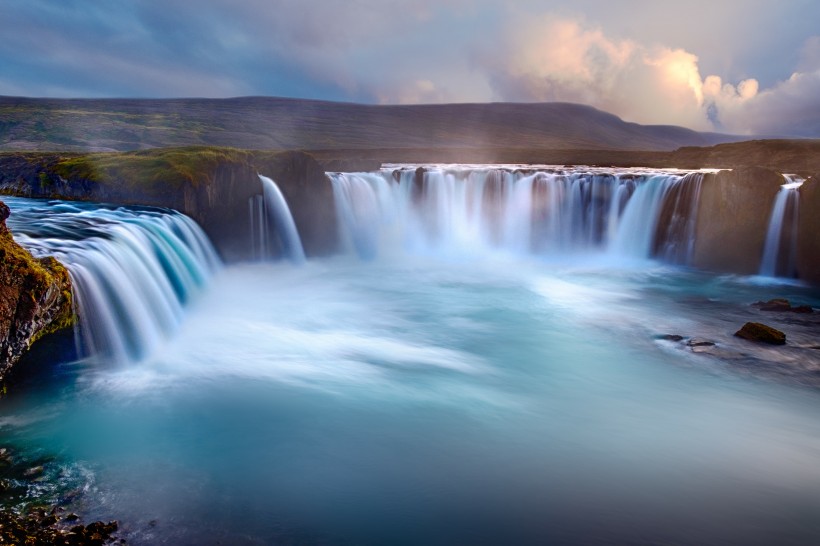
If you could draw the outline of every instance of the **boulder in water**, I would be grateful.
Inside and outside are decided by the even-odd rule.
[[[752,306],[758,308],[763,311],[778,312],[811,313],[813,312],[812,306],[806,305],[792,306],[788,299],[777,298],[779,299],[773,299],[766,302],[760,301],[753,303]]]
[[[710,347],[716,345],[715,342],[701,338],[694,337],[688,340],[686,345],[693,348],[698,347]]]
[[[741,329],[734,334],[735,336],[752,341],[772,344],[777,345],[783,345],[787,342],[785,333],[770,326],[761,323],[753,322],[747,322]]]

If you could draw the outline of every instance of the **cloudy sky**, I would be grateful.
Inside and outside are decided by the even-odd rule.
[[[385,104],[404,103],[514,101],[565,101],[589,104],[638,123],[683,125],[695,129],[746,134],[820,136],[820,1],[801,0],[403,0],[0,0],[0,95],[68,97],[219,97],[269,95]]]

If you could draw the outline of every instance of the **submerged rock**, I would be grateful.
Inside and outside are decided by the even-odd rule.
[[[67,270],[53,257],[37,259],[15,242],[4,222],[11,212],[4,203],[0,202],[0,380],[34,342],[44,336],[70,326],[74,324],[70,278]]]
[[[735,336],[752,341],[778,345],[782,345],[786,343],[786,337],[785,333],[770,326],[761,323],[753,322],[747,322],[741,329],[734,334]]]
[[[692,347],[708,347],[716,345],[715,342],[701,338],[692,338],[687,341],[687,346]]]
[[[779,299],[773,299],[766,302],[760,301],[753,303],[752,306],[758,308],[763,311],[780,312],[791,312],[805,314],[814,312],[812,306],[806,305],[792,306],[788,299],[777,298]]]

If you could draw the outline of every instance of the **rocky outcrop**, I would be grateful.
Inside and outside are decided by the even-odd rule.
[[[705,175],[702,185],[697,216],[695,247],[691,266],[715,271],[745,274],[756,274],[759,270],[771,210],[776,195],[784,181],[782,175],[763,168],[751,167]]]
[[[249,198],[263,193],[257,172],[275,180],[289,205],[307,256],[325,255],[337,250],[338,240],[332,186],[322,166],[312,156],[298,151],[280,152],[255,152],[225,148],[178,148],[134,152],[123,154],[0,154],[0,193],[29,197],[56,198],[157,206],[175,209],[190,216],[200,224],[224,259],[230,261],[251,258]]]
[[[733,335],[750,341],[759,342],[777,345],[783,345],[787,342],[785,333],[770,326],[756,322],[747,322],[741,329]]]
[[[752,304],[753,307],[756,307],[762,311],[771,312],[788,312],[802,314],[806,314],[813,313],[813,308],[808,305],[802,305],[792,306],[788,299],[778,298],[776,299],[772,299],[765,302],[759,301]]]
[[[71,326],[74,320],[72,309],[71,286],[68,270],[52,257],[36,259],[14,241],[4,222],[9,215],[9,208],[0,201],[0,379],[4,376],[10,368],[35,341],[46,335]]]
[[[820,284],[820,173],[808,178],[799,189],[799,216],[797,254],[797,269],[799,278],[803,279],[816,284]]]

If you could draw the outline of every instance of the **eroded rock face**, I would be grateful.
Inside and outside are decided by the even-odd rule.
[[[6,205],[0,201],[0,380],[34,342],[45,335],[73,325],[74,319],[71,300],[71,285],[68,271],[55,259],[51,257],[36,259],[14,241],[5,224],[10,212]]]
[[[782,175],[764,168],[750,167],[710,174],[705,177],[702,184],[696,228],[696,239],[692,266],[717,271],[744,274],[754,274],[759,271],[769,219],[776,194],[784,181]]]
[[[200,224],[224,259],[231,261],[247,259],[253,256],[250,233],[249,198],[263,192],[257,173],[270,177],[276,182],[289,205],[307,256],[327,255],[338,250],[337,222],[332,186],[323,166],[308,154],[296,151],[274,152],[227,150],[190,149],[186,150],[165,150],[167,154],[186,156],[185,162],[176,157],[174,164],[160,153],[144,156],[126,156],[106,169],[97,168],[98,158],[89,156],[86,169],[74,167],[70,172],[58,162],[67,158],[59,154],[45,154],[13,155],[0,157],[0,193],[28,197],[42,197],[157,206],[175,209],[190,216]],[[184,174],[191,177],[182,181],[180,169],[187,169]],[[135,173],[142,182],[134,182]],[[159,173],[154,180],[155,167]]]
[[[820,173],[807,179],[799,189],[799,214],[797,256],[797,269],[798,277],[816,284],[820,284]]]

